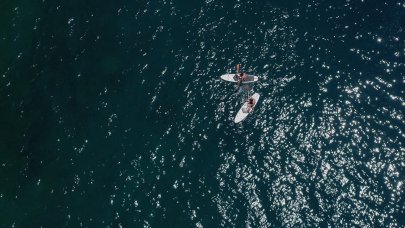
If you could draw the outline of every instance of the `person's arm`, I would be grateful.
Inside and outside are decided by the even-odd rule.
[[[236,67],[237,74],[238,73],[240,72],[240,64],[237,64]]]

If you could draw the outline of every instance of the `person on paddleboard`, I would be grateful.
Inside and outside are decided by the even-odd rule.
[[[247,81],[247,74],[243,72],[240,71],[240,64],[237,64],[236,66],[237,74],[236,74],[238,77],[237,87],[239,90],[240,85],[243,81]]]
[[[249,98],[247,102],[247,107],[243,108],[242,111],[246,113],[252,112],[250,111],[253,109],[255,102],[256,101],[252,98]]]
[[[248,109],[249,113],[254,106],[254,104],[255,102],[253,98],[249,98],[248,103]]]

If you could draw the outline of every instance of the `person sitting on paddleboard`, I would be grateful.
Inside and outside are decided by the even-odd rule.
[[[248,80],[247,75],[246,73],[240,71],[240,64],[237,64],[236,67],[237,72],[236,76],[238,77],[237,88],[239,88],[241,83],[244,81],[247,81]]]
[[[234,79],[237,80],[238,80],[238,84],[239,84],[240,78],[240,73],[241,75],[240,68],[240,64],[236,64],[236,71]]]
[[[241,73],[241,80],[243,81],[247,81],[247,74],[245,73]]]
[[[239,89],[240,84],[245,81],[247,80],[246,74],[244,73],[240,73],[238,78],[238,82],[237,85]]]
[[[241,72],[242,73],[239,73],[238,77],[238,81],[237,83],[238,89],[243,80],[243,75],[245,74]]]

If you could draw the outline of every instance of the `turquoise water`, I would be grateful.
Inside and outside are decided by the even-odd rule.
[[[0,195],[0,225],[6,227],[248,227],[304,227],[331,226],[344,227],[405,226],[404,188],[405,174],[405,92],[404,39],[405,1],[352,0],[342,2],[326,1],[227,1],[209,0],[197,2],[177,1],[36,1],[20,0],[0,3]],[[241,63],[244,71],[261,77],[252,89],[262,96],[253,113],[241,124],[234,124],[233,119],[243,101],[243,94],[235,92],[235,86],[218,78],[221,74],[234,72],[235,63]]]

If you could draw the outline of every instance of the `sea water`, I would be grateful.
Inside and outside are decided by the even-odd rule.
[[[404,185],[405,179],[405,70],[404,1],[347,0],[343,1],[231,1],[209,0],[204,1],[136,0],[105,1],[101,0],[41,1],[20,0],[0,2],[0,224],[4,227],[296,227],[405,227]],[[236,63],[241,63],[243,71],[261,77],[252,89],[262,96],[254,111],[240,124],[234,124],[233,120],[243,101],[232,83],[219,80],[219,75],[235,72]]]

